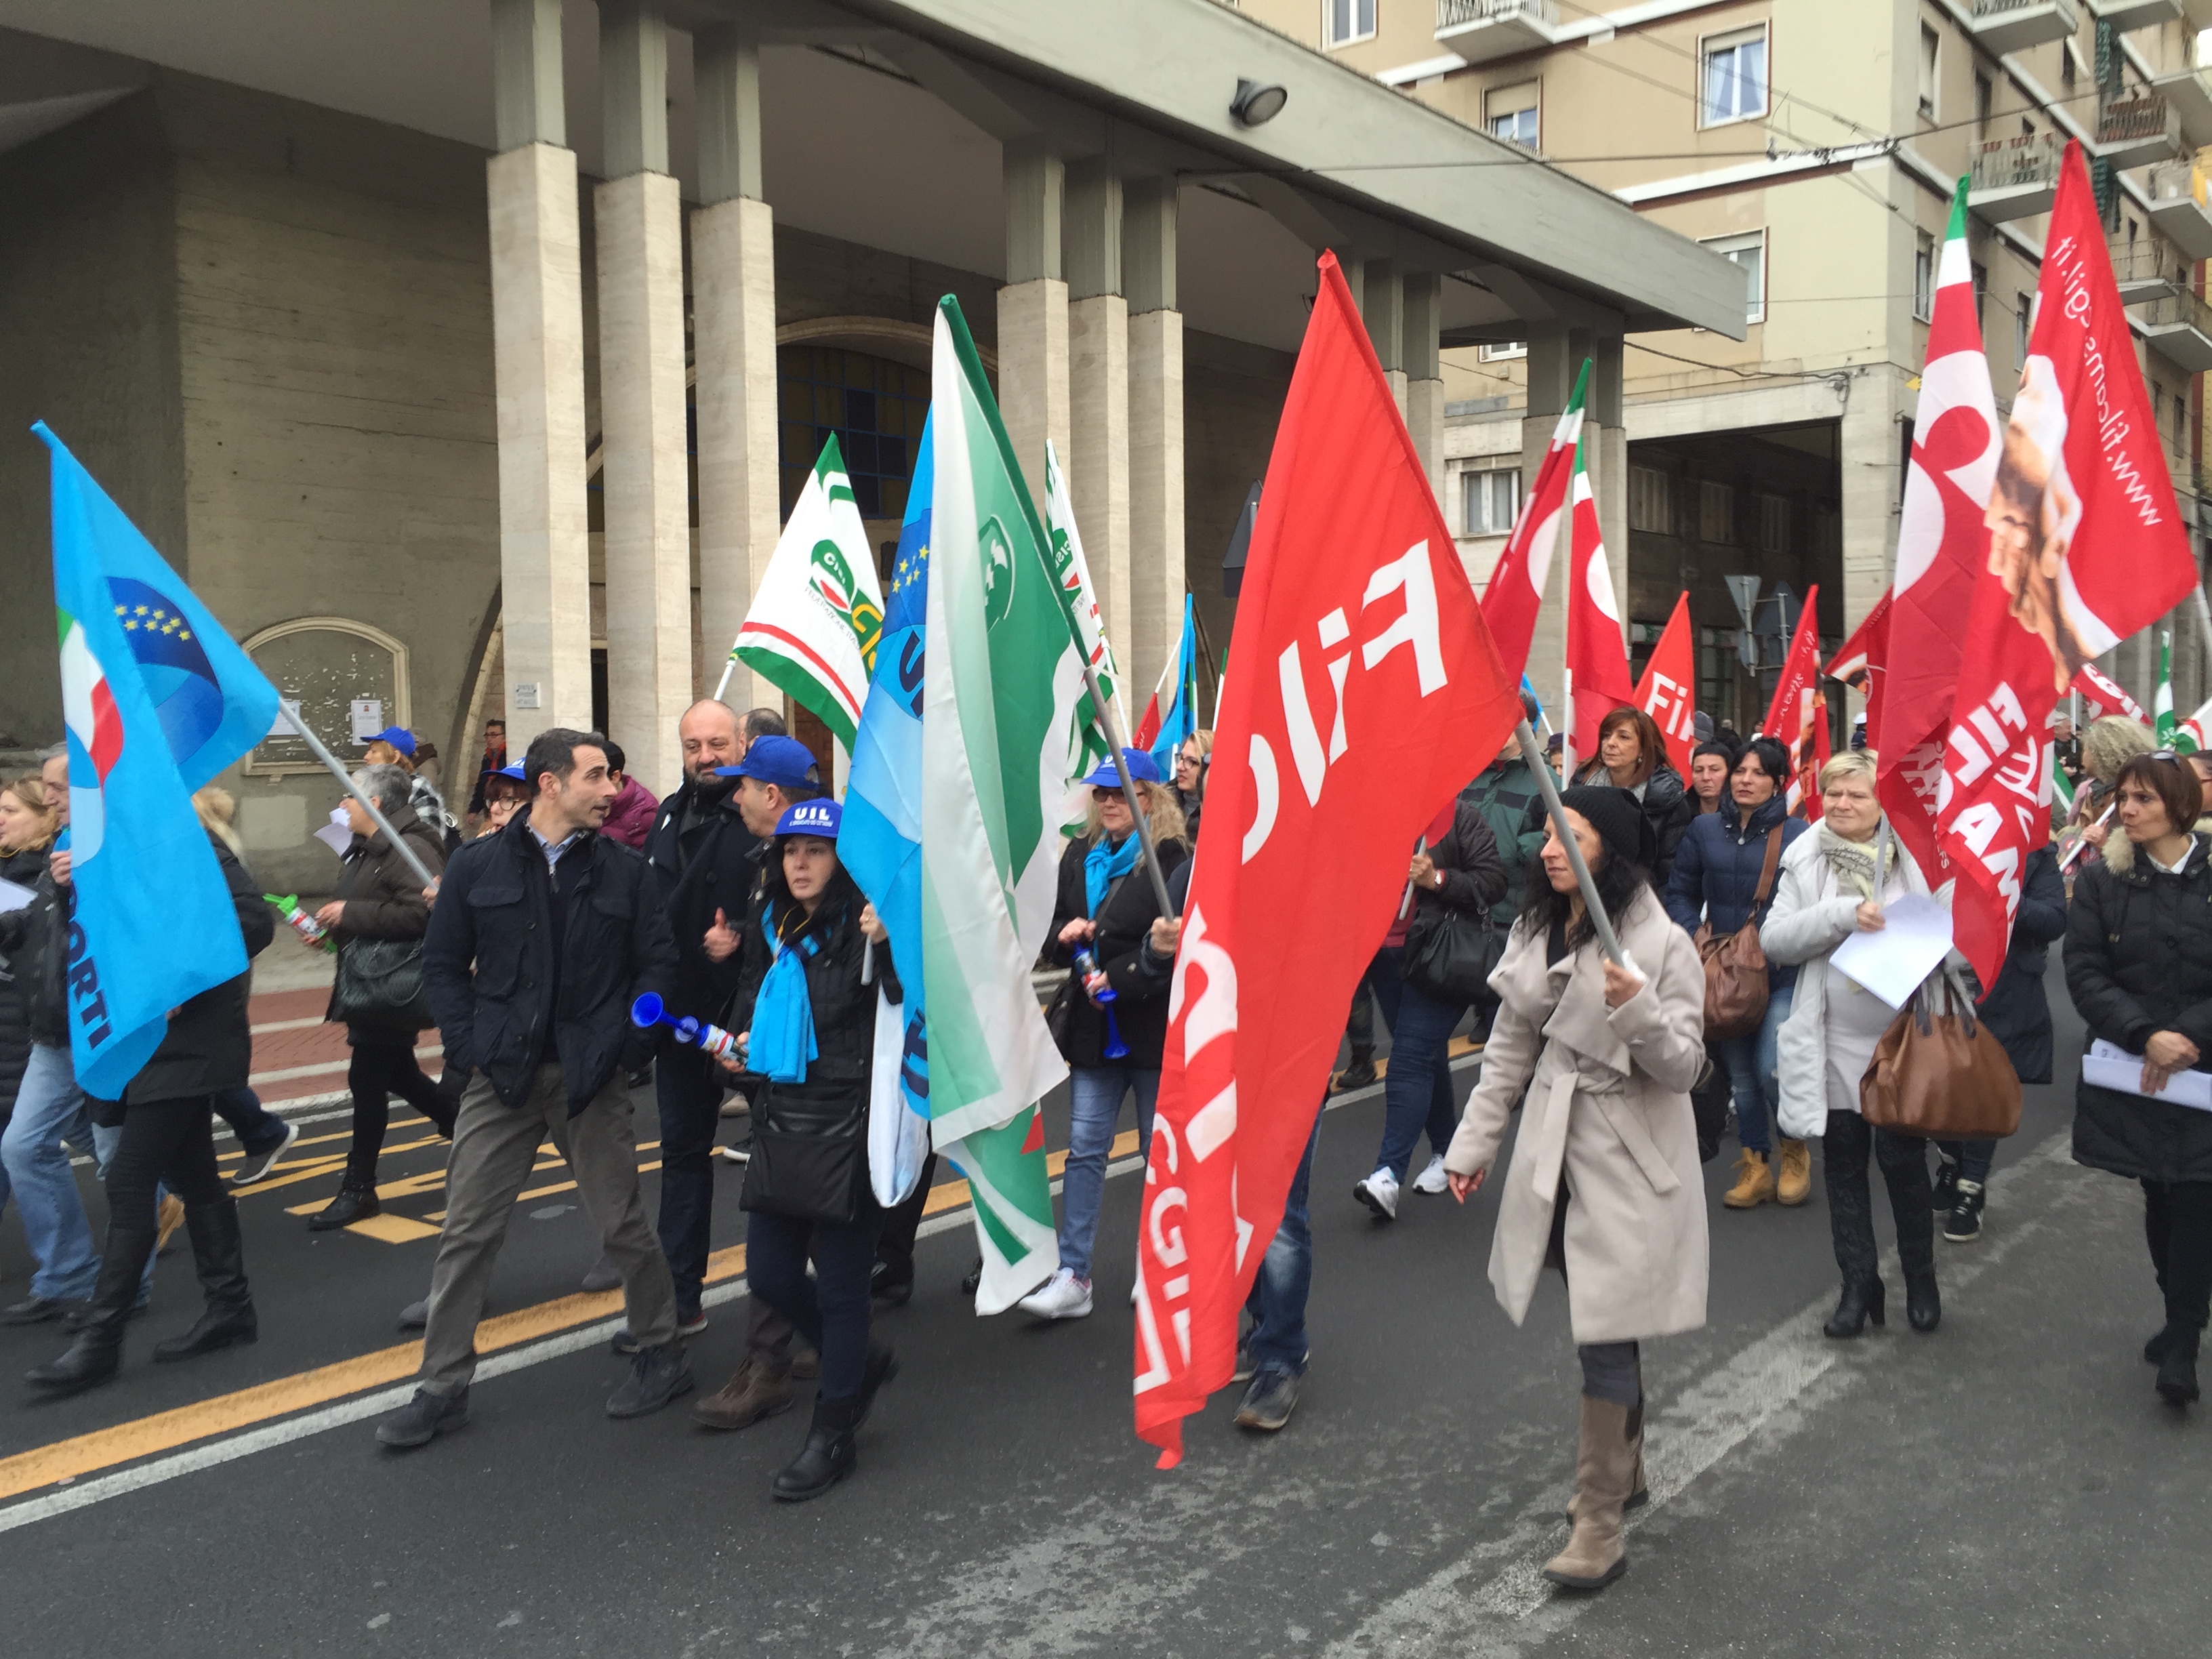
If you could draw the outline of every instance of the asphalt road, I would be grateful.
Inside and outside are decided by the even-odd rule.
[[[424,1286],[432,1243],[309,1234],[289,1206],[321,1201],[334,1171],[246,1200],[248,1251],[265,1334],[258,1346],[177,1367],[147,1364],[150,1341],[193,1316],[189,1256],[169,1259],[117,1384],[58,1405],[0,1394],[0,1623],[21,1654],[301,1655],[1108,1655],[2180,1654],[2207,1649],[2208,1424],[2161,1406],[2136,1349],[2160,1320],[2131,1187],[2066,1160],[2070,1089],[2031,1091],[2021,1133],[2003,1148],[1984,1241],[1941,1250],[1942,1328],[1829,1344],[1817,1328],[1835,1288],[1824,1202],[1732,1215],[1717,1207],[1725,1161],[1708,1167],[1715,1238],[1711,1323],[1698,1334],[1646,1346],[1654,1502],[1632,1532],[1629,1576],[1594,1600],[1554,1595],[1535,1573],[1565,1534],[1577,1382],[1561,1290],[1548,1285],[1517,1331],[1496,1306],[1484,1273],[1495,1202],[1407,1197],[1396,1224],[1376,1224],[1349,1196],[1379,1133],[1380,1098],[1355,1097],[1328,1116],[1316,1167],[1313,1365],[1297,1416],[1277,1437],[1239,1434],[1225,1396],[1191,1427],[1183,1468],[1162,1474],[1128,1428],[1134,1179],[1109,1182],[1096,1315],[1058,1327],[974,1317],[957,1284],[973,1254],[964,1213],[948,1210],[922,1243],[916,1299],[879,1322],[905,1364],[862,1437],[858,1477],[813,1504],[776,1506],[767,1483],[804,1436],[804,1409],[733,1437],[696,1431],[683,1409],[617,1424],[599,1410],[624,1368],[604,1349],[605,1304],[565,1302],[597,1248],[572,1193],[547,1192],[520,1205],[495,1288],[521,1336],[489,1361],[467,1431],[403,1458],[374,1444],[372,1408],[406,1373],[392,1315]],[[702,1389],[718,1385],[741,1354],[744,1309],[732,1279],[691,1353]],[[436,1144],[387,1155],[386,1182],[421,1171],[426,1187],[388,1207],[418,1220],[438,1209]],[[0,1330],[0,1379],[48,1354],[52,1331]],[[0,1266],[12,1294],[26,1270],[17,1230],[6,1227]],[[743,1237],[729,1170],[717,1243]]]

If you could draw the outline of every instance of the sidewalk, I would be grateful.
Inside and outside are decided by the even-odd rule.
[[[304,1109],[337,1103],[346,1098],[345,1077],[350,1057],[343,1026],[325,1022],[335,957],[304,948],[286,931],[256,960],[250,1008],[253,1047],[250,1083],[270,1109]],[[435,1030],[424,1032],[416,1054],[434,1076],[442,1048]]]

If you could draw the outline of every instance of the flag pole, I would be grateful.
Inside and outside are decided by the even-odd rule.
[[[1097,672],[1065,601],[1061,606],[1084,667],[1085,680],[1093,710],[1108,738],[1109,750],[1132,818],[1145,863],[1162,916],[1173,917],[1177,914],[1170,896],[1148,823],[1128,769],[1121,735],[1115,728],[1112,711],[1102,691]]]
[[[1558,836],[1565,849],[1583,897],[1585,907],[1606,957],[1616,964],[1626,966],[1625,957],[1578,844],[1567,823],[1562,797],[1528,720],[1523,717],[1514,728],[1525,760],[1534,774]]]
[[[280,708],[287,721],[318,758],[361,805],[427,889],[437,885],[437,879],[390,823],[370,796],[355,783],[349,773],[307,726],[295,704],[280,702]]]
[[[721,675],[713,696],[714,701],[721,701],[734,669],[736,659],[733,653],[726,659]]]

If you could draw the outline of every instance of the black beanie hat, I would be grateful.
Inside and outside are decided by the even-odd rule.
[[[1562,792],[1563,805],[1580,815],[1591,825],[1606,848],[1608,860],[1626,861],[1650,872],[1656,858],[1656,839],[1640,803],[1631,791],[1609,786],[1577,786]]]

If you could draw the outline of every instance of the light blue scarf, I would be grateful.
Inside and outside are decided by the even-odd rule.
[[[1140,848],[1139,839],[1133,830],[1117,848],[1110,846],[1103,833],[1088,851],[1085,862],[1085,873],[1087,914],[1094,919],[1112,881],[1127,875],[1133,869]]]
[[[805,963],[821,950],[818,937],[809,933],[788,948],[778,943],[773,904],[763,907],[763,932],[775,956],[757,996],[750,1030],[748,1069],[781,1085],[804,1083],[809,1063],[819,1057]]]

